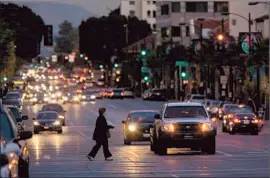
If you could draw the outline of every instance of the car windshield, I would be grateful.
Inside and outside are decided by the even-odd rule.
[[[57,118],[57,114],[55,113],[39,113],[37,117],[37,120],[56,120]]]
[[[229,111],[236,113],[253,113],[253,111],[251,107],[239,107],[237,108],[233,108]]]
[[[8,140],[8,141],[13,139],[14,137],[14,133],[12,127],[12,125],[9,120],[6,114],[2,113],[0,113],[0,129],[1,133],[6,140]]]
[[[220,102],[218,101],[213,101],[215,102],[211,102],[211,106],[219,106],[220,104]]]
[[[192,99],[195,100],[204,100],[205,98],[205,96],[193,96]]]
[[[166,118],[192,118],[196,117],[205,118],[207,117],[207,114],[204,108],[205,107],[199,106],[169,106],[168,108],[167,106],[164,116]]]
[[[87,95],[91,94],[95,94],[97,92],[95,91],[84,91],[83,94],[89,94]]]
[[[18,119],[21,120],[21,114],[17,108],[13,107],[10,107],[12,108],[9,108],[16,119],[18,122]]]
[[[63,108],[59,105],[47,105],[43,107],[42,110],[43,111],[51,111],[62,112],[63,110]]]
[[[130,114],[130,121],[132,122],[147,123],[153,123],[154,121],[154,116],[159,113],[156,112],[138,112]]]
[[[224,108],[230,111],[231,110],[239,108],[239,106],[237,105],[225,105]]]
[[[18,93],[7,93],[6,98],[9,99],[16,99],[20,98],[20,94]]]

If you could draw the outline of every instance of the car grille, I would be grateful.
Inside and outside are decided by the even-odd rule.
[[[200,131],[200,124],[177,124],[177,128],[176,130],[181,133],[192,133]]]
[[[46,126],[44,125],[52,125],[53,123],[53,121],[48,122],[48,121],[44,122],[40,122],[39,121],[40,125]]]

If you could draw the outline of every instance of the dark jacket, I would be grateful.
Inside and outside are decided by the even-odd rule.
[[[112,126],[108,126],[107,122],[104,116],[100,115],[100,117],[99,115],[96,121],[96,124],[95,129],[93,135],[93,140],[97,141],[101,141],[101,142],[109,138],[107,138],[107,133],[110,128],[114,128]]]

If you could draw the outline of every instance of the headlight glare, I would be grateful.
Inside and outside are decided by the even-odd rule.
[[[136,125],[132,124],[128,126],[129,131],[134,132],[136,129]]]
[[[201,127],[201,128],[203,132],[213,130],[213,128],[211,124],[209,123],[203,123]]]
[[[58,120],[54,122],[53,125],[60,125],[61,124],[60,121],[58,121]]]
[[[165,123],[164,128],[167,132],[174,132],[175,130],[175,128],[173,124],[166,124]]]
[[[39,122],[38,121],[34,121],[33,125],[34,124],[36,126],[40,125],[39,124]]]

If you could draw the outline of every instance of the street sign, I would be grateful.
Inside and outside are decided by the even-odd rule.
[[[188,62],[184,61],[176,61],[175,66],[181,66],[186,67],[190,64]]]
[[[57,63],[57,55],[52,55],[52,62]]]
[[[69,63],[74,63],[75,61],[75,57],[73,55],[69,55]]]
[[[225,75],[221,76],[220,77],[220,83],[223,84],[227,84],[228,80],[228,77]]]

